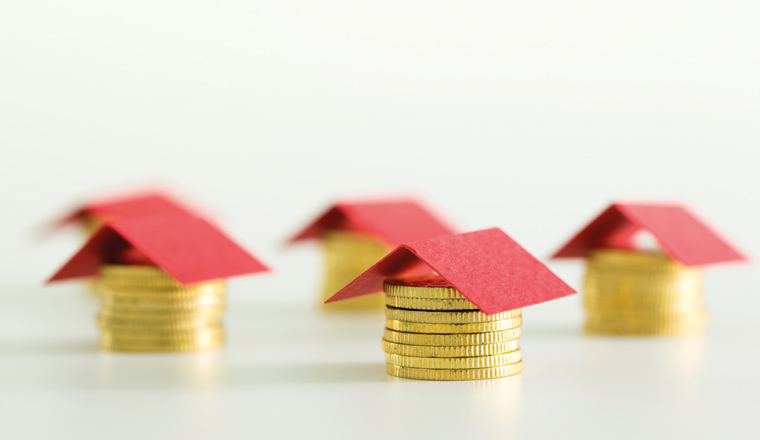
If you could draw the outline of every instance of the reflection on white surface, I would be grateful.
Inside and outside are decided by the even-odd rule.
[[[75,296],[50,297],[39,303],[33,293],[0,298],[0,412],[0,438],[51,438],[56,427],[86,438],[148,438],[185,435],[187,439],[216,437],[315,438],[474,438],[483,439],[526,438],[650,438],[656,425],[658,438],[710,438],[755,416],[758,396],[752,386],[756,372],[750,356],[757,330],[755,320],[734,325],[729,319],[718,320],[702,336],[670,338],[588,336],[581,333],[581,315],[565,320],[545,319],[538,308],[531,310],[520,343],[524,358],[524,372],[514,377],[487,381],[435,382],[395,378],[387,375],[379,341],[383,316],[325,316],[311,309],[243,304],[229,309],[227,346],[217,351],[170,354],[115,353],[98,351],[91,311]],[[32,423],[42,414],[51,422],[47,425]]]
[[[126,353],[102,351],[98,355],[98,385],[103,388],[117,388],[135,389],[166,388],[210,389],[217,388],[224,384],[224,375],[221,363],[222,353],[219,349],[206,351],[182,353]]]
[[[701,394],[704,375],[705,360],[708,354],[708,343],[705,335],[697,335],[680,337],[662,341],[661,349],[653,359],[659,364],[663,372],[669,379],[670,386],[676,395],[680,397],[684,402],[693,401]]]
[[[522,387],[523,377],[522,373],[511,377],[493,380],[475,381],[467,383],[467,387],[470,391],[468,400],[473,407],[474,413],[478,423],[482,425],[485,430],[490,432],[494,435],[503,434],[501,435],[519,436],[521,430],[520,417],[522,409]]]

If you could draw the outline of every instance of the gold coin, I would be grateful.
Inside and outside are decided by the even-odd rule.
[[[622,281],[613,283],[602,284],[587,280],[584,284],[584,293],[588,296],[602,299],[613,298],[627,298],[641,300],[652,300],[667,301],[690,300],[701,297],[701,284],[696,283],[689,285],[670,283],[666,283],[655,285],[626,284]]]
[[[137,352],[168,352],[197,351],[216,348],[223,346],[225,341],[224,335],[217,336],[193,341],[182,342],[170,341],[150,341],[146,342],[142,341],[128,340],[101,339],[100,345],[102,349],[112,351]]]
[[[687,315],[680,315],[670,316],[664,315],[605,314],[588,314],[587,322],[601,325],[622,326],[673,326],[699,324],[707,321],[707,316],[704,312]]]
[[[635,250],[609,249],[595,249],[590,252],[588,260],[590,264],[598,264],[603,265],[618,266],[626,268],[638,268],[642,267],[649,268],[660,268],[678,270],[688,267],[661,252],[655,252]]]
[[[705,320],[707,315],[703,310],[694,311],[693,313],[636,313],[631,311],[623,310],[615,312],[609,312],[599,313],[593,310],[587,310],[587,315],[589,319],[604,321],[619,322],[625,321],[630,322],[685,322],[691,320]]]
[[[504,366],[487,368],[473,369],[428,369],[404,367],[391,364],[387,364],[386,369],[387,373],[394,376],[405,378],[423,380],[452,381],[493,379],[506,377],[518,374],[522,371],[522,361],[514,364]]]
[[[100,266],[100,272],[101,276],[107,277],[109,276],[120,277],[161,278],[171,278],[166,272],[157,266],[147,265],[115,264],[104,264]]]
[[[410,275],[405,276],[392,278],[385,280],[383,289],[386,295],[407,298],[432,299],[467,299],[438,275]]]
[[[217,289],[223,290],[227,284],[222,280],[217,280],[206,282],[183,285],[173,279],[164,280],[160,279],[128,278],[104,277],[99,278],[105,286],[116,289],[147,289],[163,291],[188,291],[206,286],[212,286]]]
[[[673,283],[654,285],[636,285],[624,284],[623,282],[609,283],[605,285],[598,283],[594,283],[587,280],[584,285],[584,291],[587,295],[602,298],[618,298],[622,297],[646,300],[687,300],[701,297],[701,284],[685,285],[677,285]]]
[[[386,295],[385,298],[387,306],[396,308],[416,310],[447,310],[452,311],[479,310],[475,305],[468,300],[463,298],[441,299],[428,299],[410,298]]]
[[[681,324],[661,325],[617,325],[609,323],[587,322],[586,329],[595,329],[599,331],[606,331],[616,333],[645,334],[654,333],[668,333],[684,331],[689,331],[693,329],[701,329],[705,327],[706,321],[701,322],[694,322]]]
[[[591,303],[627,304],[652,306],[686,304],[700,304],[703,302],[702,295],[698,293],[676,296],[652,295],[632,295],[617,293],[602,295],[596,292],[587,292],[583,298],[584,302]]]
[[[627,316],[649,316],[654,318],[659,317],[666,317],[670,316],[677,317],[686,317],[704,313],[704,309],[701,305],[649,307],[637,306],[612,306],[590,305],[585,305],[584,308],[588,313],[600,316],[614,316],[618,315]]]
[[[224,304],[214,304],[206,306],[197,306],[177,307],[176,305],[163,307],[157,306],[146,307],[145,305],[140,305],[136,306],[132,305],[116,304],[101,304],[100,312],[104,314],[120,316],[143,316],[147,317],[172,316],[205,315],[220,315],[224,314],[225,308]]]
[[[322,236],[323,244],[345,244],[347,247],[369,249],[376,248],[387,249],[381,242],[369,234],[341,229],[329,229],[324,232]]]
[[[179,342],[204,338],[224,333],[224,327],[220,322],[212,325],[200,326],[192,329],[172,330],[167,329],[125,328],[101,328],[101,337],[122,340],[139,340],[144,341],[151,340],[174,341]]]
[[[386,311],[386,318],[408,322],[429,323],[452,324],[491,322],[521,316],[521,309],[517,309],[491,315],[487,315],[480,311],[450,312],[437,312],[398,309],[387,306]]]
[[[585,331],[590,334],[611,335],[648,336],[654,336],[659,335],[663,336],[672,335],[683,335],[699,333],[704,330],[706,323],[680,326],[641,327],[603,325],[596,323],[586,323],[585,327]]]
[[[146,331],[156,330],[161,331],[166,330],[170,331],[206,327],[213,325],[220,325],[221,321],[219,316],[200,315],[178,319],[152,319],[117,317],[102,314],[97,317],[96,321],[97,325],[101,328],[116,330],[121,329],[143,329]]]
[[[142,286],[155,287],[169,287],[184,288],[207,284],[225,284],[225,280],[212,280],[201,283],[186,285],[182,285],[166,272],[156,266],[124,265],[117,265],[107,264],[100,267],[100,278],[103,283],[110,285]]]
[[[154,297],[129,297],[107,296],[103,295],[101,299],[101,304],[113,306],[126,306],[133,307],[175,309],[191,309],[196,307],[223,306],[225,302],[225,298],[217,295],[205,295],[190,299],[185,299]]]
[[[522,317],[516,317],[497,321],[476,323],[458,324],[446,324],[424,323],[408,322],[389,319],[386,320],[386,327],[392,330],[410,333],[434,333],[438,334],[461,333],[480,333],[506,330],[515,328],[520,326],[522,321]]]
[[[466,346],[499,343],[518,339],[521,334],[521,327],[508,330],[484,333],[477,333],[469,334],[465,333],[455,334],[436,334],[414,333],[407,333],[395,331],[387,328],[384,329],[384,339],[393,343],[409,345],[434,346]]]
[[[204,319],[208,320],[215,319],[221,319],[224,314],[224,308],[202,308],[190,310],[169,311],[150,309],[146,310],[142,309],[135,310],[132,308],[116,307],[100,308],[99,316],[111,318],[152,321],[179,321],[191,319]]]
[[[602,267],[591,262],[587,267],[586,275],[591,279],[604,283],[623,278],[628,282],[646,284],[657,284],[663,282],[667,282],[690,283],[702,281],[702,271],[697,268],[687,268],[682,266],[674,270],[660,271],[655,267],[648,270],[643,270],[639,268],[625,266],[609,267]]]
[[[583,303],[584,308],[591,310],[609,311],[622,311],[629,310],[634,311],[639,310],[643,312],[649,311],[653,312],[662,311],[686,311],[701,310],[705,307],[703,302],[647,302],[607,301],[597,301],[585,300]]]
[[[386,363],[404,367],[430,369],[473,369],[498,367],[516,363],[522,361],[520,349],[507,353],[495,355],[475,357],[442,358],[438,357],[413,357],[387,353],[386,358]]]
[[[109,296],[130,297],[153,297],[179,299],[189,299],[205,295],[215,295],[224,296],[226,292],[226,287],[224,283],[212,283],[200,284],[187,287],[155,286],[133,285],[116,285],[105,283],[101,283],[99,288],[102,293]]]
[[[693,297],[674,298],[652,297],[649,298],[643,297],[619,296],[615,297],[603,297],[588,295],[583,298],[583,303],[591,305],[596,304],[615,306],[636,306],[656,308],[658,307],[681,306],[700,305],[704,303],[701,296]]]
[[[396,354],[404,356],[425,357],[434,357],[451,358],[466,357],[487,356],[506,353],[519,349],[519,341],[516,339],[508,341],[490,344],[463,346],[435,346],[407,345],[394,343],[383,339],[382,344],[383,351],[387,353]]]

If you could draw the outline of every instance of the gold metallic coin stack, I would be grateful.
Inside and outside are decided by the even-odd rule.
[[[387,254],[389,250],[377,240],[368,235],[359,233],[340,230],[330,230],[323,236],[323,243],[325,259],[326,277],[322,297],[322,302],[327,300]],[[328,304],[324,307],[329,310],[355,310],[359,309],[382,310],[383,302],[381,295],[366,295],[358,298]]]
[[[221,320],[224,312],[226,284],[222,279],[185,286],[181,285],[164,271],[154,266],[122,265],[103,265],[101,269],[100,285],[101,293],[101,308],[96,320],[101,332],[100,344],[103,349],[117,351],[160,352],[203,350],[220,346],[224,343],[224,329]]]
[[[518,374],[522,369],[522,362],[518,339],[521,334],[521,308],[489,316],[482,312],[440,276],[427,275],[423,276],[409,276],[387,279],[384,284],[387,320],[382,344],[386,357],[388,373],[398,377],[427,380],[472,380],[500,378]]]
[[[586,329],[589,333],[631,335],[669,335],[695,333],[703,330],[707,321],[702,298],[702,269],[688,267],[661,253],[604,249],[600,249],[590,253],[584,289],[585,290],[584,305],[588,315]]]

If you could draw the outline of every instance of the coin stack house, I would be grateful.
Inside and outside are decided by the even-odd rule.
[[[192,210],[168,195],[155,191],[149,191],[108,197],[87,202],[72,212],[56,221],[51,225],[54,230],[69,225],[77,225],[86,238],[91,235],[106,221],[127,218],[136,218],[157,215],[195,215]],[[89,292],[99,295],[104,290],[100,283],[100,276],[88,280],[87,286]],[[129,263],[143,264],[141,261]],[[126,253],[125,258],[130,257]]]
[[[49,281],[55,281],[100,275],[102,292],[100,310],[96,320],[100,331],[100,347],[105,350],[151,352],[204,350],[221,346],[225,340],[222,318],[225,310],[226,278],[269,270],[265,266],[216,228],[200,218],[182,214],[123,219],[106,222],[90,239]]]
[[[498,228],[469,233],[437,237],[401,245],[328,300],[336,301],[377,292],[382,287],[385,293],[387,321],[381,346],[386,353],[387,373],[404,378],[428,380],[470,380],[502,378],[522,372],[522,357],[518,339],[521,334],[521,308],[573,294],[576,292]]]
[[[743,256],[682,206],[671,204],[616,203],[606,210],[556,253],[553,258],[587,257],[587,268],[584,286],[584,307],[587,313],[586,331],[593,334],[632,335],[675,335],[702,332],[707,322],[707,315],[704,308],[702,286],[702,266],[715,263],[744,260]],[[641,249],[641,238],[649,238],[655,245],[655,249]]]
[[[340,202],[334,205],[290,240],[291,243],[314,239],[321,240],[323,246],[325,273],[320,303],[326,300],[401,243],[454,233],[453,229],[437,216],[418,202],[406,199],[397,200]],[[381,296],[366,296],[341,302],[329,304],[324,310],[382,310],[384,306]]]

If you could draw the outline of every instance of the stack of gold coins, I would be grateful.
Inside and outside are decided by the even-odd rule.
[[[101,269],[100,285],[101,293],[101,308],[96,320],[101,332],[100,344],[103,349],[118,351],[164,352],[201,350],[221,346],[224,341],[223,317],[225,302],[225,281],[218,280],[183,286],[158,267],[131,265],[103,265]]]
[[[323,243],[325,259],[326,274],[322,297],[322,303],[331,297],[382,258],[388,253],[388,249],[377,240],[368,235],[354,232],[339,230],[330,230],[323,236]],[[355,310],[359,309],[382,310],[383,302],[381,295],[366,295],[358,298],[327,304],[325,308],[331,310]]]
[[[398,377],[427,380],[473,380],[498,378],[519,374],[523,368],[518,339],[521,334],[521,309],[490,315],[486,315],[441,277],[436,275],[417,275],[387,279],[384,284],[387,322],[382,343],[386,356],[388,373]]]
[[[593,251],[589,257],[585,285],[584,305],[588,315],[586,329],[589,333],[635,335],[670,335],[699,332],[705,327],[707,320],[703,305],[701,284],[702,278],[700,269],[687,267],[661,253],[604,249]]]

